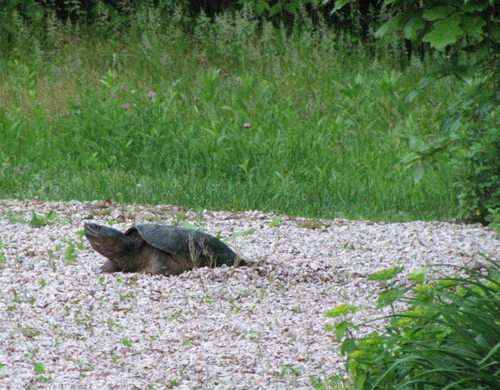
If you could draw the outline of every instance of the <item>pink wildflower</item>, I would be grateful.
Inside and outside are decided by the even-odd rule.
[[[244,122],[243,127],[247,128],[251,127],[251,124],[249,123],[245,123]]]
[[[156,96],[156,92],[152,91],[150,91],[148,95],[150,98],[154,98]]]

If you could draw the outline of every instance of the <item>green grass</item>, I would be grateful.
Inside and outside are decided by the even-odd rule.
[[[427,136],[431,141],[438,130],[440,114],[458,91],[449,81],[438,84],[410,104],[404,100],[423,74],[422,65],[398,70],[398,59],[382,44],[369,52],[354,41],[320,25],[287,34],[266,24],[257,34],[258,23],[246,13],[221,17],[211,26],[201,19],[188,33],[174,20],[164,22],[158,30],[152,27],[113,39],[99,38],[98,32],[82,40],[67,34],[62,38],[53,37],[43,51],[33,38],[8,58],[0,58],[0,192],[0,198],[78,199],[85,200],[110,198],[137,203],[168,203],[194,208],[247,210],[254,209],[311,217],[338,217],[392,221],[448,219],[457,216],[455,172],[444,163],[439,170],[429,172],[416,187],[398,163],[408,151],[408,140],[411,135]]]

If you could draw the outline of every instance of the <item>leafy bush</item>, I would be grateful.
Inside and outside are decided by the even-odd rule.
[[[422,179],[426,170],[438,167],[443,162],[434,158],[440,152],[448,153],[448,158],[452,166],[462,171],[461,179],[455,183],[459,190],[460,217],[498,226],[500,205],[500,131],[498,106],[500,102],[500,10],[495,2],[488,0],[465,1],[441,0],[410,2],[403,0],[384,0],[390,18],[375,33],[375,37],[393,37],[395,32],[418,47],[424,48],[423,53],[439,54],[441,61],[420,83],[417,89],[408,95],[407,100],[412,102],[421,90],[436,83],[445,76],[451,76],[463,82],[466,93],[457,93],[455,101],[449,107],[442,109],[442,119],[439,134],[428,133],[410,137],[409,146],[412,151],[401,160],[405,169],[411,168],[415,185]],[[335,11],[355,0],[336,0]],[[325,4],[333,1],[325,0]]]
[[[426,42],[440,53],[442,60],[429,75],[422,79],[418,88],[407,97],[411,102],[420,90],[434,84],[443,77],[451,76],[463,82],[466,93],[458,94],[452,105],[443,111],[443,117],[439,133],[435,135],[424,135],[428,141],[412,140],[413,151],[402,160],[405,165],[413,168],[413,176],[416,183],[423,177],[424,168],[434,166],[437,162],[430,158],[443,151],[449,153],[450,163],[462,171],[462,178],[456,184],[459,189],[459,200],[461,211],[461,217],[485,223],[491,222],[498,223],[500,206],[500,126],[498,105],[500,101],[500,30],[499,26],[500,12],[493,2],[485,0],[459,2],[448,0],[415,3],[408,7],[407,1],[384,1],[391,4],[393,12],[392,18],[379,29],[375,35],[380,37],[396,31],[402,31],[404,37],[420,44]]]
[[[388,288],[379,295],[379,306],[405,304],[406,311],[388,316],[390,321],[382,333],[376,332],[357,339],[353,336],[353,331],[362,328],[346,320],[337,323],[330,329],[336,329],[337,336],[344,339],[341,349],[348,356],[346,368],[353,376],[356,389],[407,390],[462,389],[476,389],[491,390],[498,389],[500,381],[500,281],[499,262],[492,262],[495,268],[484,275],[478,271],[466,268],[467,278],[443,277],[424,283],[424,272],[415,272],[409,275],[415,281],[412,288]],[[331,309],[326,316],[344,315],[353,310],[345,311],[343,306],[340,310]],[[380,280],[386,280],[386,273],[381,275]],[[376,273],[371,280],[378,278]]]

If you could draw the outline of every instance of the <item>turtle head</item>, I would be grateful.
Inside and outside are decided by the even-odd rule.
[[[120,263],[121,258],[129,256],[137,250],[137,235],[131,234],[125,234],[115,229],[93,223],[87,223],[84,225],[85,235],[91,245],[97,252],[113,261]],[[129,233],[130,229],[125,233]]]

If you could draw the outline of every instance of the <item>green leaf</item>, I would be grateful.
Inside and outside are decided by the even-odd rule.
[[[488,7],[488,2],[484,1],[480,2],[466,1],[462,9],[465,12],[471,13],[484,11],[483,10]]]
[[[439,134],[442,135],[446,133],[446,134],[450,134],[454,133],[460,126],[461,124],[460,118],[461,120],[461,115],[456,113],[449,115],[442,120],[439,130]]]
[[[343,7],[349,3],[350,3],[354,0],[338,0],[336,1],[335,2],[335,6],[332,12],[335,12]]]
[[[439,50],[443,50],[447,45],[456,43],[459,38],[463,35],[463,31],[460,25],[460,19],[456,16],[452,17],[438,21],[433,25],[432,31],[427,34],[423,37],[423,41],[428,42],[432,45],[431,46]]]
[[[356,306],[352,306],[344,304],[341,304],[328,311],[325,315],[327,318],[336,317],[350,313],[352,313],[356,311]]]
[[[254,233],[256,229],[251,229],[244,231],[235,233],[228,238],[223,240],[225,242],[227,242],[236,239],[237,237],[250,235]]]
[[[124,338],[121,340],[123,345],[127,347],[131,347],[132,345],[132,343],[128,340]]]
[[[45,365],[43,363],[39,362],[34,362],[34,370],[37,374],[41,374],[45,373]]]
[[[358,375],[357,376],[355,383],[356,389],[363,389],[365,388],[364,385],[366,381],[367,377],[367,373],[363,372]]]
[[[272,222],[266,223],[266,225],[271,227],[276,226],[281,222],[281,218],[283,217],[279,216],[274,216]]]
[[[420,164],[418,164],[414,166],[413,171],[413,180],[414,184],[418,184],[422,179],[425,173],[424,166]]]
[[[439,6],[432,8],[423,14],[424,19],[425,19],[429,21],[434,21],[442,19],[444,19],[454,12],[455,8],[451,6]]]
[[[271,17],[280,12],[281,12],[282,8],[282,3],[276,3],[271,9],[269,13],[269,17]]]
[[[383,24],[375,33],[375,38],[379,38],[391,33],[396,30],[403,27],[402,26],[401,24],[403,20],[402,15],[398,15],[388,20],[390,21]]]
[[[461,25],[465,35],[481,39],[482,38],[483,28],[487,23],[485,19],[481,17],[477,16],[473,16],[471,17],[463,17]]]
[[[408,39],[412,40],[416,38],[418,32],[425,28],[425,23],[421,15],[413,15],[408,21],[405,25],[403,29],[403,34],[406,39]]]
[[[406,97],[405,101],[409,103],[411,103],[419,93],[420,93],[421,89],[414,89],[416,90],[412,90]]]
[[[391,288],[391,289],[384,291],[379,294],[379,298],[377,303],[377,307],[379,307],[386,306],[391,304],[399,298],[404,295],[407,290],[408,289],[399,289]]]
[[[186,229],[197,230],[201,230],[198,227],[188,222],[184,221],[182,224],[182,227]]]
[[[389,269],[379,271],[375,272],[370,275],[369,274],[368,280],[389,280],[393,278],[398,274],[405,268],[403,267],[396,267],[396,266]]]
[[[268,11],[271,9],[268,3],[264,1],[260,1],[256,4],[255,5],[255,11],[259,16],[263,14],[265,10],[269,10]]]
[[[285,6],[284,7],[290,14],[297,15],[297,5],[293,3],[287,3],[283,5]]]
[[[355,340],[351,338],[346,338],[348,339],[345,339],[341,346],[341,353],[344,354],[348,354],[353,352],[356,351],[357,348]]]
[[[410,278],[413,279],[416,283],[421,284],[423,283],[425,274],[425,269],[423,270],[416,270],[406,275]]]
[[[477,364],[482,365],[486,363],[486,361],[500,350],[500,343],[497,343],[483,359]]]
[[[347,321],[341,321],[341,322],[335,325],[336,332],[336,336],[339,340],[343,338],[346,330],[349,328],[353,327],[353,325],[351,322]]]

